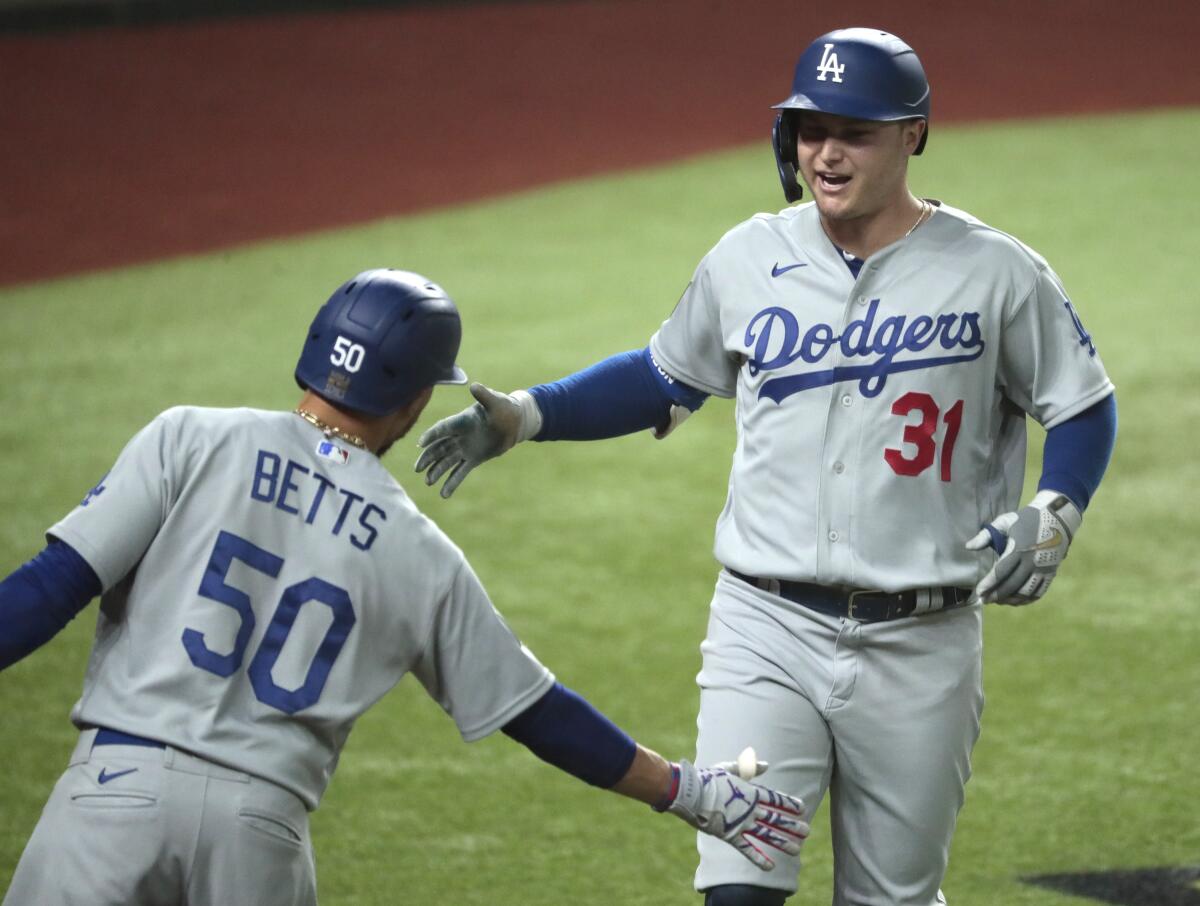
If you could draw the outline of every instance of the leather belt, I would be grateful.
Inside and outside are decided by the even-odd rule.
[[[810,583],[754,577],[726,568],[729,574],[744,582],[826,615],[846,618],[865,623],[877,622],[947,610],[965,606],[972,595],[972,589],[947,586],[913,589],[890,593],[879,590],[852,590]]]
[[[109,745],[129,745],[164,749],[167,747],[163,743],[138,736],[106,728],[98,728],[94,741],[92,746]]]

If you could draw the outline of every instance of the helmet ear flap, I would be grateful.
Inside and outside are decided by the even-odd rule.
[[[797,173],[798,165],[794,119],[793,111],[783,110],[777,116],[772,131],[772,143],[780,179],[785,196],[789,204],[798,201],[802,198],[803,192]]]

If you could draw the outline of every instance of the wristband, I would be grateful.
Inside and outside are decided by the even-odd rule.
[[[675,763],[670,764],[672,774],[671,783],[665,795],[656,804],[652,805],[652,809],[657,812],[665,812],[674,802],[677,797],[680,785],[681,773],[679,765]]]

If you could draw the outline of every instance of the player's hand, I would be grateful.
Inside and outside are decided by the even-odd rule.
[[[992,601],[1003,604],[1024,605],[1036,601],[1046,593],[1082,522],[1082,514],[1066,496],[1047,489],[1038,493],[1030,503],[1017,512],[1008,512],[996,518],[965,544],[968,549],[979,551],[992,547],[999,555],[995,564],[975,588],[972,603]]]
[[[664,809],[677,815],[695,829],[727,841],[762,871],[770,871],[775,864],[765,850],[774,849],[792,856],[798,855],[802,844],[809,833],[803,802],[799,799],[745,780],[722,767],[698,768],[685,760],[672,767],[679,771],[679,784],[675,799]]]
[[[517,443],[533,436],[540,427],[541,421],[536,402],[524,390],[511,395],[494,391],[479,383],[472,383],[469,389],[477,403],[457,414],[440,420],[419,437],[418,444],[423,449],[415,465],[416,472],[426,471],[426,485],[434,485],[443,475],[448,476],[439,494],[447,499],[475,467],[504,453]]]

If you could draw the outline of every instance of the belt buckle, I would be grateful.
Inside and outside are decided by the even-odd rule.
[[[861,622],[865,622],[870,621],[856,615],[856,607],[858,606],[856,598],[863,595],[870,595],[882,593],[882,589],[860,589],[851,591],[848,595],[847,616],[850,619]]]

